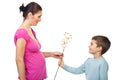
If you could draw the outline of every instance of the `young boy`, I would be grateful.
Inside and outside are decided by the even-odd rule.
[[[108,64],[105,59],[102,55],[108,50],[111,44],[111,43],[107,37],[99,35],[93,37],[92,38],[89,48],[89,53],[90,53],[95,57],[93,58],[89,58],[83,63],[85,64],[83,64],[77,68],[71,67],[65,64],[64,65],[63,59],[59,60],[59,66],[63,68],[65,70],[69,72],[74,74],[78,74],[85,73],[86,77],[86,80],[108,80],[108,66],[109,68]]]

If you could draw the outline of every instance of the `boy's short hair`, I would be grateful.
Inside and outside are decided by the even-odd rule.
[[[92,40],[95,40],[98,47],[102,47],[101,55],[103,55],[110,47],[111,43],[109,39],[105,36],[99,35],[92,37]]]

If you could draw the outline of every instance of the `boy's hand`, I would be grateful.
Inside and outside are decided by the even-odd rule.
[[[61,67],[64,67],[64,63],[63,59],[59,59],[58,65]]]

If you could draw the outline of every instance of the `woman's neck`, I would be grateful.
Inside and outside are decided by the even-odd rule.
[[[31,26],[29,20],[24,20],[20,27],[20,28],[31,29]]]

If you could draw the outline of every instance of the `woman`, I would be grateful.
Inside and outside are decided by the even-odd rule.
[[[36,35],[34,31],[31,27],[32,26],[36,26],[41,20],[42,13],[42,9],[40,5],[34,2],[32,2],[30,3],[24,7],[24,5],[20,6],[20,12],[23,12],[23,15],[24,19],[22,23],[18,29],[17,30],[14,37],[14,41],[16,46],[16,61],[19,77],[20,80],[43,80],[47,77],[46,70],[46,66],[45,57],[48,57],[61,58],[62,56],[63,55],[59,52],[42,52],[40,51],[41,45],[38,40],[37,41]]]

